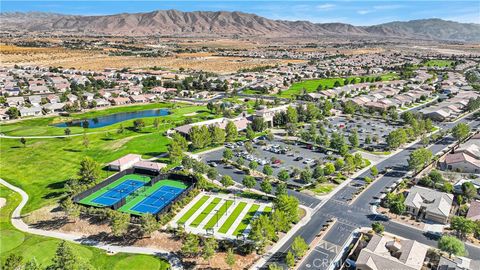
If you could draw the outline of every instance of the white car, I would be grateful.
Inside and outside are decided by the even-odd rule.
[[[311,159],[308,158],[304,160],[303,163],[306,164],[310,164],[314,162],[314,161],[315,160]]]

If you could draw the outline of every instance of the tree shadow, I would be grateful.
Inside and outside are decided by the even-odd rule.
[[[67,182],[67,180],[62,180],[64,181],[60,181],[58,182],[52,183],[46,186],[50,189],[63,189],[65,185]]]
[[[76,153],[81,152],[81,150],[69,148],[63,148],[64,151]]]
[[[49,193],[41,198],[45,199],[50,199],[57,198],[63,195],[65,193],[61,192],[53,192]]]
[[[36,229],[51,230],[55,230],[59,229],[65,225],[70,222],[68,218],[69,217],[57,217],[52,219],[39,221],[35,223],[30,225],[31,227]]]

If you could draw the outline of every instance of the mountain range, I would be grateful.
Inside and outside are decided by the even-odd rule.
[[[53,13],[33,12],[24,13],[18,12],[0,13],[1,31],[8,31],[50,32],[83,35],[143,36],[159,35],[178,36],[251,36],[276,37],[306,37],[333,36],[337,35],[348,36],[389,37],[438,40],[480,41],[480,24],[455,22],[438,19],[425,19],[402,22],[398,21],[370,26],[358,26],[342,23],[314,23],[307,21],[272,20],[261,16],[241,12],[211,11],[184,12],[176,10],[159,10],[145,13],[125,13],[112,15],[92,16],[66,15]]]

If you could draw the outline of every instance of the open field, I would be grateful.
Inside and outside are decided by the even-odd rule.
[[[90,156],[101,164],[105,164],[129,153],[141,154],[145,158],[151,158],[166,152],[168,140],[163,134],[172,124],[161,124],[158,130],[152,128],[153,118],[144,118],[147,127],[138,132],[126,128],[132,125],[130,120],[103,128],[95,129],[96,133],[86,134],[89,142],[88,148],[83,145],[83,136],[64,138],[38,139],[27,139],[26,147],[22,146],[18,139],[0,138],[0,150],[2,154],[0,161],[0,177],[25,190],[31,198],[24,209],[26,213],[54,202],[62,197],[66,181],[76,176],[80,161],[86,156]],[[29,135],[63,134],[63,128],[50,127],[46,125],[55,119],[49,118],[39,118],[0,126],[1,132],[10,135],[24,136]],[[203,106],[188,106],[172,110],[172,114],[162,118],[180,122],[185,118],[184,113],[195,111],[204,112],[197,115],[195,119],[210,116]],[[117,134],[116,130],[122,123],[125,128],[123,134]],[[109,172],[102,172],[101,178],[106,178]]]
[[[451,67],[454,63],[454,61],[450,60],[444,60],[439,59],[435,60],[430,60],[426,61],[423,65],[429,67]]]
[[[343,85],[344,78],[328,78],[308,80],[303,81],[292,84],[289,89],[281,92],[279,96],[287,98],[293,97],[295,95],[300,93],[304,88],[308,92],[316,92],[319,85],[322,85],[322,89],[333,88],[336,81],[338,81],[342,87]],[[375,78],[380,76],[383,81],[395,80],[397,77],[397,75],[393,73],[387,73],[389,74],[366,76],[363,78]],[[356,84],[360,82],[361,77],[348,77],[349,81],[354,78],[356,79]]]
[[[213,53],[183,53],[168,57],[147,57],[125,56],[109,56],[107,51],[95,50],[74,50],[62,48],[39,48],[21,47],[6,45],[0,45],[0,57],[2,65],[11,66],[15,64],[26,65],[61,66],[67,68],[75,68],[85,70],[103,71],[106,68],[146,68],[155,66],[160,67],[164,67],[176,70],[182,67],[188,69],[200,70],[219,73],[228,73],[235,72],[240,69],[261,66],[291,63],[304,61],[292,60],[263,59],[251,58],[227,57],[213,56]]]
[[[21,199],[19,194],[12,191],[1,185],[0,186],[0,194],[7,200],[6,205],[0,209],[0,258],[2,266],[7,256],[13,252],[24,257],[24,262],[35,258],[42,267],[46,267],[50,264],[60,240],[39,236],[24,233],[15,229],[10,222],[10,217],[13,210],[19,203]],[[88,261],[97,269],[168,269],[168,263],[153,256],[128,254],[122,253],[114,255],[108,255],[102,250],[71,243],[73,251],[81,258]]]

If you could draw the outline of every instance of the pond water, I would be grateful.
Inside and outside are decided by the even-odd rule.
[[[94,128],[98,128],[103,127],[127,120],[139,118],[154,117],[165,116],[169,114],[169,109],[152,109],[150,110],[146,110],[130,112],[126,112],[118,113],[92,118],[81,119],[72,121],[55,124],[54,126],[59,127],[75,127]]]

